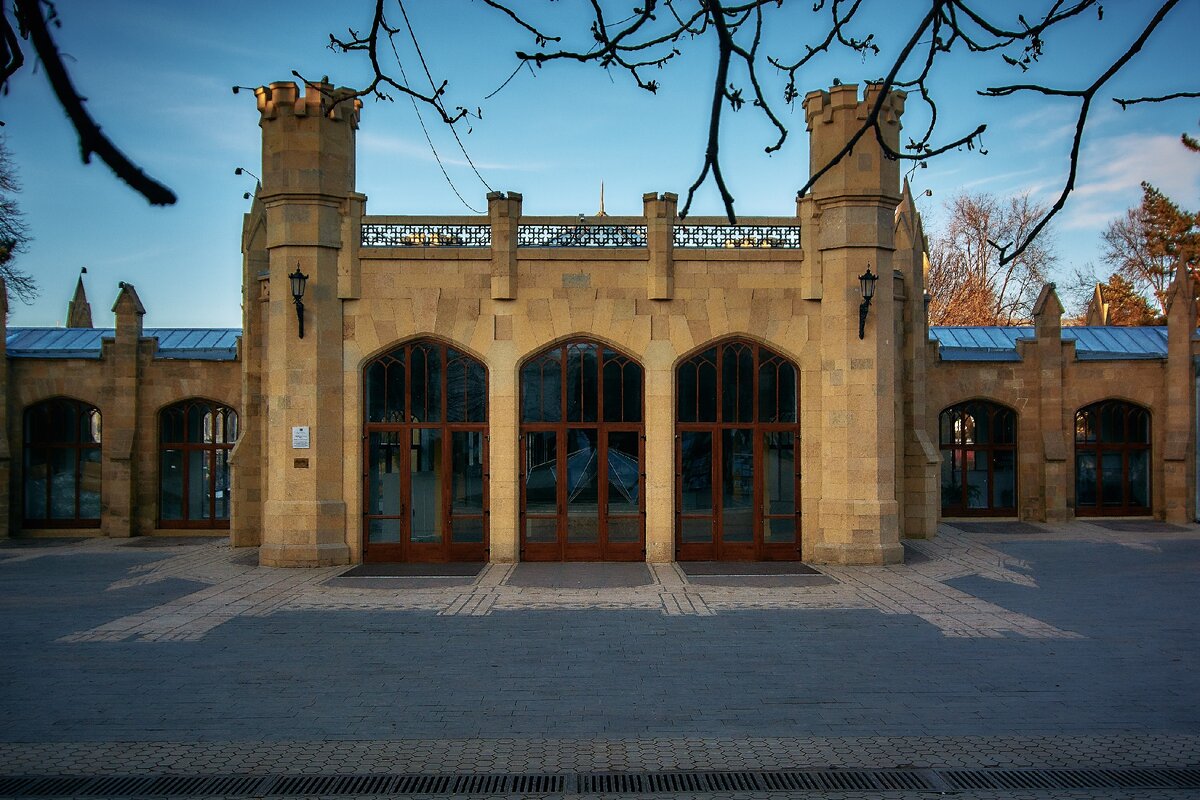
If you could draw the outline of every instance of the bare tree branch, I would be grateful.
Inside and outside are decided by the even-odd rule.
[[[1006,263],[1020,256],[1025,249],[1062,209],[1074,188],[1078,170],[1081,145],[1091,104],[1098,91],[1122,69],[1142,48],[1156,28],[1177,4],[1179,0],[1166,0],[1138,37],[1121,56],[1116,59],[1088,88],[1080,90],[1066,90],[1034,85],[1019,85],[989,88],[980,93],[986,96],[1007,96],[1019,91],[1034,91],[1046,95],[1076,97],[1081,101],[1069,158],[1069,166],[1067,179],[1059,196],[1042,218],[1017,245],[1013,252],[1002,257],[1002,263]]]
[[[152,179],[124,155],[102,131],[84,107],[84,99],[77,93],[47,25],[47,19],[42,10],[45,0],[13,0],[18,19],[34,48],[59,102],[78,134],[82,161],[89,164],[93,154],[99,156],[122,181],[141,194],[153,205],[169,205],[177,201],[174,193],[164,185]]]

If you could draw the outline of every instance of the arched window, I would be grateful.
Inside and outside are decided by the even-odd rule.
[[[987,401],[973,400],[950,407],[941,412],[939,419],[940,443],[942,454],[941,481],[942,514],[947,515],[1015,515],[1017,500],[1016,464],[1017,460],[1017,415],[1012,409]]]
[[[364,369],[365,398],[364,557],[366,561],[479,561],[487,558],[487,374],[483,363],[445,343],[428,340],[410,342],[375,358]]]
[[[1146,515],[1151,514],[1150,477],[1151,421],[1149,411],[1143,407],[1117,400],[1106,400],[1082,408],[1075,414],[1075,503],[1077,515]]]
[[[745,340],[730,340],[702,350],[680,363],[676,371],[677,407],[677,555],[680,560],[794,560],[800,558],[798,427],[798,370],[793,362],[765,347]]]
[[[528,359],[521,368],[521,441],[522,490],[521,541],[523,560],[640,560],[644,558],[643,478],[641,473],[643,429],[643,369],[633,358],[598,342],[579,340],[556,345]]]
[[[101,414],[94,406],[67,398],[56,398],[27,407],[24,415],[23,506],[25,528],[99,527],[101,499]]]
[[[207,400],[195,399],[181,402],[163,409],[160,415],[160,480],[159,509],[160,525],[165,528],[228,528],[230,513],[230,482],[229,455],[238,437],[238,416],[232,408]]]

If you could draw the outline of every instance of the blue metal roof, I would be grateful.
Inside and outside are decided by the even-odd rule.
[[[101,354],[101,341],[115,338],[114,328],[36,328],[14,327],[7,330],[6,347],[8,356],[16,358],[73,358],[98,359]],[[236,359],[237,341],[242,332],[240,328],[215,328],[196,329],[174,328],[148,328],[143,330],[143,337],[158,339],[157,359],[231,361]]]
[[[1080,326],[1063,328],[1061,334],[1063,341],[1074,340],[1076,347],[1077,360],[1118,360],[1161,359],[1167,356],[1167,327]],[[1017,340],[1035,338],[1034,328],[1025,326],[977,326],[957,327],[939,326],[930,328],[930,338],[940,344],[940,358],[945,361],[1018,361]]]

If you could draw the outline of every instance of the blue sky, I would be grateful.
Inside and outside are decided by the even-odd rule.
[[[35,241],[19,263],[38,278],[41,296],[32,306],[13,301],[9,325],[60,325],[81,266],[98,327],[111,325],[118,280],[135,284],[147,310],[147,326],[240,326],[240,226],[252,180],[233,174],[237,165],[259,173],[260,141],[254,98],[229,89],[291,79],[291,69],[350,85],[367,78],[364,61],[327,50],[328,33],[366,25],[372,3],[298,1],[286,3],[58,0],[63,27],[56,32],[91,112],[122,149],[180,196],[176,206],[152,209],[99,163],[80,164],[77,142],[40,71],[25,69],[0,101],[5,136],[24,188],[19,200]],[[434,77],[450,79],[448,104],[483,108],[483,118],[460,130],[469,153],[492,189],[523,192],[526,215],[594,213],[603,181],[609,214],[640,214],[643,192],[686,192],[701,166],[714,56],[709,41],[689,42],[678,62],[652,76],[663,85],[656,97],[636,89],[627,75],[568,63],[520,73],[503,91],[485,101],[514,68],[513,50],[534,48],[529,36],[478,0],[406,0],[409,14]],[[1073,89],[1085,85],[1136,36],[1157,3],[1111,2],[1101,22],[1089,14],[1047,41],[1047,57],[1024,77],[993,56],[951,59],[936,80],[943,142],[987,121],[986,156],[964,150],[941,157],[913,175],[914,192],[933,191],[921,201],[929,229],[937,226],[943,202],[960,190],[1008,194],[1026,192],[1048,202],[1061,190],[1077,104],[1030,95],[986,100],[973,94],[979,86],[1036,80]],[[1193,33],[1200,28],[1200,2],[1185,0],[1093,110],[1077,187],[1054,233],[1061,271],[1099,260],[1099,235],[1107,222],[1140,200],[1139,181],[1150,180],[1188,209],[1200,208],[1200,158],[1183,150],[1178,134],[1200,132],[1200,102],[1191,99],[1122,111],[1107,98],[1194,89],[1200,66]],[[470,214],[443,179],[408,100],[366,104],[359,133],[358,185],[374,214]],[[791,133],[783,152],[765,156],[773,132],[750,108],[728,117],[722,140],[725,169],[740,215],[792,215],[795,193],[809,173],[802,107],[779,105]],[[816,42],[820,19],[802,2],[772,19],[763,50],[783,55]],[[877,77],[885,62],[844,54],[815,62],[800,78],[801,92]],[[476,210],[484,211],[486,187],[472,174],[448,131],[423,110],[430,134],[459,191]],[[907,32],[922,3],[876,3],[890,18],[867,17],[884,50]],[[561,0],[548,8],[563,29],[579,18],[583,0]],[[692,213],[718,215],[722,207],[710,182]],[[923,112],[911,101],[903,123],[908,134],[922,129]],[[414,84],[422,72],[410,49],[400,51]],[[1012,3],[982,3],[1000,13]]]

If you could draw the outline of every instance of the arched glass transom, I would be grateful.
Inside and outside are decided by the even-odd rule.
[[[1141,406],[1118,400],[1106,400],[1081,408],[1075,415],[1075,504],[1077,515],[1147,515],[1151,513],[1150,477],[1151,423],[1149,411]]]
[[[230,480],[229,457],[238,436],[238,415],[232,408],[208,400],[196,399],[181,402],[166,408],[160,413],[159,451],[159,523],[165,528],[228,528],[230,515]]]
[[[1014,410],[998,404],[981,400],[972,400],[949,407],[939,414],[939,435],[942,458],[941,471],[941,505],[943,515],[1015,515],[1017,510],[1017,416]]]
[[[23,459],[23,526],[31,528],[79,527],[98,527],[100,523],[101,493],[101,416],[99,410],[88,404],[68,398],[55,398],[28,407],[24,412]]]
[[[720,342],[685,359],[676,369],[677,435],[676,549],[679,560],[797,560],[800,554],[799,374],[795,363],[758,343],[736,339]]]
[[[487,416],[488,378],[483,363],[449,344],[431,340],[419,340],[402,345],[372,360],[364,367],[364,561],[486,561],[488,542],[487,507]]]
[[[556,345],[528,359],[521,368],[521,463],[522,473],[521,554],[524,560],[640,560],[644,558],[643,441],[643,369],[634,359],[604,344],[579,339]]]

